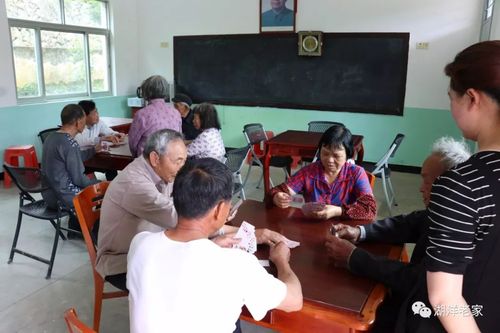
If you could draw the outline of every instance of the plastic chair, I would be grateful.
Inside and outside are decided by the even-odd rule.
[[[97,332],[83,323],[78,317],[74,308],[69,308],[71,309],[66,310],[64,314],[64,318],[66,322],[68,328],[68,332],[71,333],[97,333]]]
[[[226,164],[233,174],[233,195],[240,193],[243,200],[246,200],[243,183],[241,176],[241,170],[248,154],[250,150],[249,145],[244,147],[230,150],[226,154],[226,160],[225,164]]]
[[[21,156],[24,160],[24,167],[38,168],[39,167],[35,149],[33,145],[22,145],[18,146],[12,146],[5,149],[4,154],[4,162],[10,165],[15,166],[19,166],[19,159]],[[8,173],[4,175],[4,187],[8,189],[11,185],[11,178]]]
[[[312,121],[308,123],[308,131],[311,132],[316,132],[323,133],[332,126],[335,125],[339,125],[344,127],[346,126],[342,123],[338,122],[324,121]]]
[[[69,212],[58,209],[56,210],[49,208],[44,200],[35,200],[31,194],[38,193],[50,188],[42,183],[42,177],[40,169],[34,168],[15,167],[4,163],[4,168],[10,176],[20,191],[19,211],[17,224],[8,262],[10,264],[13,260],[14,254],[17,253],[47,264],[48,268],[46,279],[50,278],[55,258],[59,237],[66,241],[65,237],[60,230],[69,230],[66,228],[61,227],[61,218],[69,215]],[[50,259],[46,259],[17,248],[17,244],[21,227],[23,214],[35,218],[49,221],[55,229],[54,239]],[[26,200],[30,203],[25,203]]]
[[[58,128],[51,128],[43,130],[38,133],[38,137],[39,137],[42,143],[43,144],[48,136],[52,133],[60,129],[60,128],[56,127]]]
[[[375,165],[364,165],[365,171],[372,173],[376,177],[381,179],[385,196],[386,201],[389,211],[389,213],[392,217],[392,205],[397,206],[394,190],[390,178],[390,169],[388,163],[391,158],[393,158],[396,152],[405,136],[404,134],[398,133],[386,153],[382,157]]]
[[[89,255],[94,277],[94,307],[93,328],[97,333],[99,329],[102,304],[102,300],[111,298],[126,297],[129,292],[123,291],[104,292],[104,279],[96,270],[96,241],[91,233],[94,226],[100,217],[100,210],[102,201],[110,182],[100,182],[89,186],[76,195],[73,199],[74,206],[82,232]]]
[[[243,132],[248,144],[249,144],[252,158],[252,161],[249,165],[248,172],[242,186],[245,186],[250,174],[250,171],[254,163],[260,167],[264,170],[263,161],[265,153],[263,155],[259,156],[255,150],[254,145],[263,143],[269,139],[261,123],[253,123],[245,125],[244,126]],[[289,177],[291,162],[292,164],[292,158],[288,157],[276,156],[272,156],[270,162],[270,166],[281,168],[284,170],[286,179]],[[263,171],[257,186],[258,188],[263,178]],[[274,187],[272,180],[270,179],[271,187]]]

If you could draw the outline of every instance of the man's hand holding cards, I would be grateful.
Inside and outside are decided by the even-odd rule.
[[[249,223],[245,221],[243,221],[234,238],[240,239],[239,243],[233,246],[235,248],[239,248],[253,254],[257,250],[257,245],[255,233],[255,227]]]

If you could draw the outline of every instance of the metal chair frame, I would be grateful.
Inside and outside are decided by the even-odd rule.
[[[390,177],[390,169],[388,163],[391,158],[393,158],[396,152],[405,136],[404,134],[398,133],[394,139],[386,153],[379,160],[374,166],[373,168],[367,168],[367,171],[371,172],[374,176],[382,180],[383,189],[387,205],[389,210],[389,213],[392,217],[392,205],[397,206],[398,205],[395,197],[395,193],[393,187]]]
[[[37,200],[30,194],[39,193],[50,188],[49,186],[44,184],[42,180],[43,176],[40,169],[36,168],[15,167],[4,163],[4,168],[10,176],[20,191],[19,196],[19,211],[17,223],[13,241],[9,257],[8,264],[12,263],[15,252],[48,265],[48,270],[46,276],[48,280],[51,276],[58,244],[59,237],[66,241],[66,238],[60,230],[70,230],[61,226],[61,218],[68,216],[71,212],[63,210],[58,204],[58,210],[50,209],[44,200]],[[48,220],[55,229],[54,239],[50,259],[46,259],[41,257],[17,248],[18,241],[21,227],[23,214],[39,219]],[[18,173],[25,173],[29,175],[28,179],[22,179]],[[25,203],[26,200],[30,203]]]
[[[51,128],[43,130],[38,133],[38,137],[39,137],[42,143],[43,144],[48,136],[53,132],[57,131],[61,128],[57,127],[55,128]]]
[[[245,161],[246,160],[250,150],[250,146],[247,146],[230,150],[226,154],[226,161],[225,163],[229,168],[233,174],[233,181],[234,185],[233,190],[233,196],[236,194],[241,193],[241,199],[246,200],[245,192],[243,183],[241,175],[241,170]]]
[[[314,132],[323,133],[327,130],[332,126],[335,125],[339,125],[344,127],[346,126],[342,123],[338,122],[326,121],[312,121],[308,123],[308,131],[310,132]]]
[[[262,170],[262,174],[259,180],[257,187],[258,189],[262,182],[264,174],[264,166],[261,160],[262,157],[259,157],[255,151],[254,146],[255,144],[259,144],[268,140],[268,137],[264,128],[261,123],[251,123],[244,126],[243,132],[246,140],[250,148],[251,153],[252,157],[252,161],[250,161],[248,171],[242,186],[245,186],[248,180],[253,163],[257,164]],[[290,176],[286,168],[279,166],[284,170],[286,179]],[[270,179],[269,179],[271,187],[275,187],[270,176]],[[251,130],[256,129],[256,132]],[[274,163],[270,162],[271,166]]]

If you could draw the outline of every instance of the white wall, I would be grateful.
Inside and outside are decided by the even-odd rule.
[[[138,19],[137,8],[140,4],[140,0],[110,0],[110,6],[112,21],[112,38],[111,42],[114,50],[113,56],[114,80],[115,91],[118,96],[125,95],[135,94],[136,88],[143,80],[139,72],[140,54],[141,54],[138,41],[139,40],[138,29]]]
[[[481,13],[483,1],[457,0],[406,0],[298,0],[296,30],[320,30],[326,32],[410,32],[410,48],[406,100],[405,105],[413,107],[447,109],[449,104],[446,94],[448,81],[443,74],[443,69],[446,63],[450,62],[456,53],[479,39]],[[197,0],[137,0],[140,4],[137,9],[139,18],[138,33],[141,50],[139,70],[143,78],[153,74],[163,74],[170,82],[173,78],[173,53],[172,44],[174,35],[218,34],[256,33],[259,29],[259,0],[219,0],[215,1]],[[429,42],[429,50],[415,50],[415,42]],[[160,48],[160,42],[168,42],[168,48]]]
[[[325,32],[374,32],[379,31],[410,32],[410,47],[406,102],[406,106],[428,108],[448,108],[446,93],[447,80],[442,73],[444,65],[460,50],[478,40],[483,1],[457,0],[383,0],[298,0],[297,30],[321,30]],[[109,0],[112,14],[114,52],[113,56],[115,93],[119,95],[132,94],[143,79],[153,74],[164,75],[169,81],[173,81],[173,35],[258,33],[259,19],[259,0],[219,0],[215,1],[197,0]],[[12,55],[4,0],[0,0],[0,107],[16,105]],[[492,37],[500,38],[500,21],[495,17]],[[415,50],[416,41],[430,42],[428,50]],[[159,46],[161,42],[168,42],[166,49]]]

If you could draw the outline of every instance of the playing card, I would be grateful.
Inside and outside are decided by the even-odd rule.
[[[325,204],[324,203],[312,202],[307,202],[301,207],[303,212],[306,216],[311,213],[323,210],[325,208]]]
[[[286,237],[284,241],[284,242],[288,248],[292,249],[296,247],[300,246],[300,242],[295,241],[287,239]]]
[[[270,264],[269,260],[258,260],[260,265],[264,267],[269,267],[270,265]]]
[[[232,247],[243,249],[248,252],[253,254],[257,250],[257,246],[255,232],[255,227],[249,223],[245,221],[243,221],[234,238],[239,238],[240,242]]]
[[[290,206],[293,207],[298,208],[302,208],[305,202],[303,195],[299,194],[294,194],[296,195],[292,195],[291,198]]]

